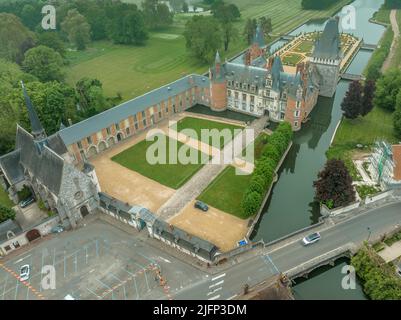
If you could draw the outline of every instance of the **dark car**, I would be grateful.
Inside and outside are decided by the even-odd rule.
[[[34,196],[33,198],[32,196],[24,200],[20,203],[20,207],[23,208],[27,207],[28,206],[34,202],[35,202]]]
[[[208,205],[201,201],[196,201],[194,207],[201,210],[205,212],[208,211],[209,207],[208,209]]]

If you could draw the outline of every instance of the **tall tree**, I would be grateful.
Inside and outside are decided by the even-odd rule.
[[[374,105],[381,108],[385,109],[389,111],[394,111],[395,109],[396,99],[397,95],[400,90],[401,86],[401,70],[395,69],[387,71],[382,77],[380,77],[376,83],[376,87],[375,96],[373,100]]]
[[[59,33],[52,31],[48,31],[42,33],[38,35],[38,45],[42,45],[51,48],[57,52],[64,58],[65,56],[65,52],[66,52],[64,43],[61,38],[59,34]]]
[[[210,17],[195,15],[186,24],[184,34],[187,49],[199,60],[204,63],[211,63],[215,56],[216,51],[221,48],[222,42],[222,34],[219,22],[214,17]]]
[[[142,12],[136,9],[132,9],[125,12],[121,12],[119,16],[112,19],[109,25],[108,30],[110,38],[116,43],[123,44],[137,44],[135,45],[143,44],[148,38],[148,33],[146,29],[144,21]]]
[[[354,119],[358,117],[360,115],[362,107],[362,87],[359,81],[354,81],[350,83],[349,88],[341,104],[341,108],[345,117],[349,119]]]
[[[393,120],[394,130],[398,138],[401,138],[401,89],[400,91],[397,95],[396,102],[396,109],[393,115]]]
[[[20,64],[24,58],[24,53],[35,45],[35,35],[24,26],[21,22],[19,18],[12,14],[4,13],[0,13],[0,58],[4,58],[10,61],[16,62]]]
[[[267,17],[261,17],[259,20],[260,25],[266,39],[272,31],[273,30],[272,25],[272,23],[271,18]]]
[[[72,9],[68,11],[68,12],[66,17],[62,23],[61,26],[62,29],[68,36],[69,41],[76,46],[78,50],[85,50],[86,46],[90,41],[90,26],[85,17],[79,13],[77,9]]]
[[[224,50],[227,51],[232,40],[237,38],[238,36],[238,31],[231,22],[226,22],[228,23],[224,23],[221,25],[223,37],[224,46]]]
[[[158,0],[145,0],[142,3],[143,12],[145,17],[145,21],[150,29],[154,29],[165,28],[173,23],[173,18],[174,14],[169,10],[168,6],[164,3],[162,3]]]
[[[79,80],[76,84],[76,95],[77,101],[79,108],[79,114],[85,118],[96,114],[100,112],[105,110],[109,105],[106,99],[103,94],[102,84],[98,79],[85,78]]]
[[[182,11],[185,13],[188,13],[189,11],[189,7],[187,2],[184,2],[182,7]]]
[[[362,116],[366,116],[373,108],[373,101],[375,89],[375,82],[372,80],[367,80],[365,83],[364,88],[364,92],[362,100],[361,113]]]
[[[25,71],[33,75],[39,79],[39,80],[44,82],[56,80],[59,81],[63,80],[64,74],[62,70],[63,62],[62,58],[59,53],[48,47],[40,45],[40,46],[33,48],[29,50],[25,53],[25,58],[23,62],[23,67]]]
[[[252,44],[257,27],[257,23],[256,19],[252,19],[248,18],[246,23],[245,25],[243,34],[247,41],[248,45]]]
[[[315,190],[315,200],[321,203],[323,203],[332,208],[348,205],[355,200],[355,191],[352,185],[352,179],[343,161],[336,159],[331,159],[327,161],[324,169],[318,174],[318,180],[313,183]]]
[[[170,5],[174,11],[174,12],[179,13],[183,8],[185,1],[186,0],[169,0]]]

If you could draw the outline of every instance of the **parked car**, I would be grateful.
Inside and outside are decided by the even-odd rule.
[[[54,227],[50,230],[51,232],[52,233],[60,233],[64,231],[64,227],[62,225],[58,225]]]
[[[20,280],[23,281],[27,281],[29,279],[30,275],[30,267],[28,264],[26,265],[21,266],[20,271]]]
[[[321,237],[319,232],[315,232],[317,233],[313,233],[303,238],[302,241],[303,245],[307,246],[308,245],[315,243],[321,239]]]
[[[24,208],[28,206],[34,202],[35,202],[35,200],[33,196],[32,196],[28,198],[22,201],[21,200],[20,207],[23,208]]]
[[[205,212],[208,211],[209,207],[208,209],[208,205],[201,201],[196,201],[194,207],[201,210]]]

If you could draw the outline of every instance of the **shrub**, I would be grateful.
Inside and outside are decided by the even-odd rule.
[[[10,208],[6,207],[1,204],[0,205],[0,223],[5,221],[9,219],[14,219],[16,214],[14,210]]]
[[[32,195],[31,189],[26,185],[24,185],[22,189],[19,191],[17,193],[19,201],[22,201],[26,199]]]
[[[266,189],[266,181],[263,176],[259,175],[254,175],[251,180],[249,188],[250,191],[254,191],[262,195],[264,194],[264,190]]]
[[[270,144],[266,146],[261,156],[272,159],[275,163],[278,163],[280,161],[281,157],[281,156],[280,152],[276,146],[277,145]]]
[[[242,208],[247,218],[248,217],[249,217],[257,213],[257,212],[260,207],[262,200],[262,196],[258,193],[254,191],[248,191],[244,196],[242,203]]]

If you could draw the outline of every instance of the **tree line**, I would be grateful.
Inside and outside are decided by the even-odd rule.
[[[302,2],[301,4],[303,9],[308,10],[322,10],[330,7],[336,3],[338,1],[336,0],[302,0]]]
[[[291,140],[293,134],[291,126],[288,122],[282,122],[268,139],[267,141],[267,145],[264,149],[260,158],[256,162],[255,166],[249,186],[245,193],[241,203],[242,209],[246,218],[256,214],[260,207],[267,190],[272,184],[274,179],[275,171]]]

